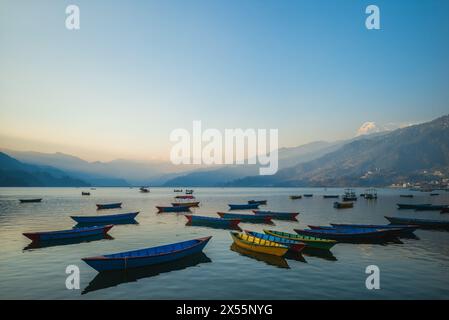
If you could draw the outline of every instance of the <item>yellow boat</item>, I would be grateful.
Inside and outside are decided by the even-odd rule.
[[[240,247],[251,251],[278,256],[283,256],[288,251],[288,247],[271,241],[266,240],[240,233],[235,232],[231,232],[231,235],[235,244]]]

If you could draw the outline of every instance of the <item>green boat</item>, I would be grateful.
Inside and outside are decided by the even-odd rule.
[[[311,236],[305,236],[297,234],[293,234],[279,231],[271,230],[264,230],[264,233],[286,239],[303,242],[307,247],[316,249],[329,250],[338,242],[334,240],[323,239]]]

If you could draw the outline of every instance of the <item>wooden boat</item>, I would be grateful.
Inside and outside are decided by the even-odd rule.
[[[353,208],[353,202],[334,202],[333,207],[337,209]]]
[[[132,212],[130,213],[126,213],[110,215],[85,216],[71,216],[71,218],[80,224],[92,224],[99,223],[103,224],[108,223],[116,223],[126,221],[134,220],[135,218],[139,213],[140,212]]]
[[[123,270],[142,267],[174,261],[194,254],[200,253],[212,237],[205,237],[161,246],[160,246],[130,251],[85,258],[81,259],[98,272],[116,270]]]
[[[254,203],[252,204],[228,204],[230,210],[239,210],[254,209],[258,209],[259,205],[260,204]]]
[[[303,198],[302,197],[301,195],[292,195],[291,194],[290,199],[294,200],[299,199]]]
[[[119,203],[114,203],[100,204],[96,204],[98,210],[102,209],[106,209],[121,208],[122,204],[121,202]]]
[[[227,228],[234,229],[239,229],[238,224],[239,224],[241,220],[239,219],[228,219],[211,217],[194,215],[185,215],[185,216],[188,220],[188,224],[195,225],[201,225],[215,227]]]
[[[248,204],[254,204],[265,205],[267,204],[267,200],[250,200],[249,199]]]
[[[393,224],[406,224],[418,226],[424,228],[436,228],[449,229],[449,221],[445,220],[422,219],[410,218],[390,217],[386,216],[384,217],[391,222]]]
[[[196,198],[192,195],[178,195],[180,196],[175,196],[176,199],[194,199]]]
[[[90,192],[82,192],[82,194],[81,192],[82,196],[89,196],[90,194]]]
[[[323,195],[323,198],[327,199],[328,198],[339,198],[339,195]]]
[[[337,224],[331,223],[332,226],[336,228],[363,228],[384,229],[392,228],[399,229],[406,229],[410,232],[414,232],[417,228],[415,225],[399,224],[391,224],[387,225],[387,224],[382,225],[366,224]]]
[[[157,210],[158,208],[158,213],[165,212],[190,212],[190,207],[188,206],[183,206],[179,205],[181,206],[156,206]]]
[[[272,235],[277,237],[301,242],[306,244],[306,248],[309,248],[325,250],[330,250],[337,242],[337,241],[310,236],[306,236],[284,232],[272,230],[264,230],[264,234]]]
[[[198,201],[194,201],[196,202],[177,202],[171,203],[173,207],[174,206],[181,206],[194,207],[198,207],[200,202]]]
[[[419,207],[421,208],[425,206],[429,206],[432,204],[402,204],[398,203],[397,205],[398,209],[414,209],[414,210]]]
[[[271,235],[245,230],[245,233],[249,235],[257,238],[274,242],[281,244],[287,247],[291,251],[296,253],[300,253],[306,246],[305,244],[298,241],[296,241]]]
[[[314,230],[310,229],[308,230],[294,229],[295,232],[301,235],[308,236],[312,236],[327,239],[339,241],[348,241],[348,242],[364,240],[377,240],[389,238],[394,237],[396,229],[336,229],[332,228],[330,229]]]
[[[409,226],[403,227],[391,227],[383,228],[379,227],[375,228],[353,227],[346,227],[342,226],[338,227],[334,226],[322,226],[308,225],[309,228],[313,230],[337,230],[341,233],[351,233],[355,230],[357,230],[361,232],[365,231],[376,230],[383,230],[387,229],[390,230],[392,236],[398,236],[411,233],[417,229],[416,225],[411,227],[411,229]]]
[[[448,205],[430,205],[426,206],[419,206],[415,208],[415,210],[420,211],[441,211],[449,207]]]
[[[235,232],[231,232],[231,236],[235,244],[240,247],[248,250],[260,253],[268,254],[276,256],[283,256],[288,252],[288,247],[275,242],[270,241],[258,238],[244,234]]]
[[[53,231],[40,232],[24,233],[22,234],[34,242],[47,241],[58,240],[79,238],[86,237],[90,237],[98,235],[106,235],[109,230],[114,226],[112,225],[108,225],[104,226],[96,226],[92,227],[76,228],[67,230]]]
[[[299,215],[299,212],[285,212],[267,211],[257,210],[253,210],[253,212],[257,215],[268,215],[273,217],[273,219],[277,219],[294,220],[296,221],[296,216]]]
[[[412,198],[415,196],[412,194],[401,194],[400,197],[407,198]]]
[[[42,198],[37,198],[33,199],[19,199],[20,203],[37,203],[42,201]]]
[[[302,196],[307,197],[313,197],[313,194],[305,194]]]
[[[242,222],[261,223],[272,223],[272,217],[268,215],[261,215],[245,214],[233,213],[217,212],[218,215],[223,218],[228,219],[238,219]]]

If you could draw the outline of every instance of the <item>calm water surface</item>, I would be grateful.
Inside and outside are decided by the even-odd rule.
[[[0,299],[316,299],[449,299],[449,232],[417,230],[418,239],[401,239],[402,243],[384,244],[338,244],[332,250],[332,256],[305,256],[301,259],[272,259],[233,250],[229,231],[202,227],[185,226],[186,220],[183,215],[170,213],[156,214],[155,205],[169,205],[173,200],[173,189],[153,188],[149,194],[139,193],[137,188],[99,188],[90,191],[92,196],[81,196],[81,188],[0,188]],[[379,200],[370,202],[359,198],[353,209],[337,210],[332,207],[333,199],[323,199],[322,194],[342,194],[342,189],[200,188],[195,188],[195,195],[202,205],[193,211],[197,214],[216,216],[216,211],[227,211],[227,203],[243,203],[250,199],[268,199],[268,205],[260,208],[283,211],[300,211],[299,222],[287,222],[275,221],[274,229],[293,232],[293,228],[303,228],[309,224],[326,225],[330,222],[369,223],[386,223],[385,215],[442,219],[449,220],[449,215],[431,212],[398,211],[395,203],[449,203],[449,193],[441,191],[439,196],[431,197],[426,193],[384,189],[379,191]],[[213,237],[201,256],[165,266],[101,277],[80,259],[84,257],[152,246],[185,240],[209,235]],[[69,215],[97,214],[95,203],[123,201],[123,209],[105,211],[109,213],[141,211],[137,217],[138,225],[116,225],[109,233],[115,239],[35,249],[25,249],[30,241],[21,234],[28,231],[44,231],[73,228],[74,224]],[[79,266],[81,274],[81,290],[67,290],[65,286],[65,267],[71,264]],[[365,286],[365,267],[373,264],[380,268],[380,290],[367,290]],[[42,203],[19,204],[18,198],[43,197]],[[289,194],[313,193],[314,197],[290,201]],[[241,224],[242,229],[262,231],[267,225]],[[399,193],[415,193],[414,199],[399,198]]]

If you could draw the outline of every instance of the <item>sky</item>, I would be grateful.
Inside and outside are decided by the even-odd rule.
[[[1,0],[0,5],[0,147],[12,149],[70,153],[88,160],[137,159],[168,159],[172,144],[169,140],[170,131],[179,128],[191,129],[193,120],[201,120],[204,128],[273,128],[279,130],[279,147],[291,147],[318,140],[330,141],[349,138],[375,126],[389,129],[430,120],[448,113],[449,90],[449,1],[441,0],[420,1],[256,0],[84,1],[41,1]],[[365,7],[375,3],[380,9],[381,30],[367,30]],[[80,7],[80,30],[67,30],[65,7],[74,3]]]

